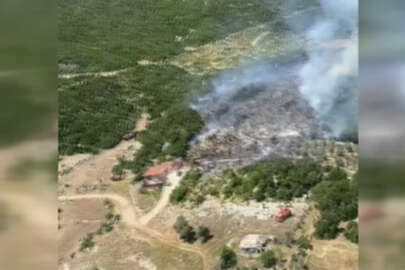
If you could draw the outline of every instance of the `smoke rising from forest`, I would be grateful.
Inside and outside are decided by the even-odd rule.
[[[322,13],[319,19],[310,27],[305,32],[306,38],[311,42],[318,45],[320,49],[311,49],[307,50],[308,60],[299,72],[299,76],[301,80],[300,92],[317,112],[320,119],[324,121],[330,128],[330,135],[336,137],[345,132],[353,132],[357,127],[357,89],[356,80],[358,65],[358,44],[357,40],[358,26],[358,5],[357,1],[347,0],[322,0],[320,2]],[[294,24],[294,20],[290,24]]]
[[[271,84],[287,81],[295,81],[295,85],[302,96],[316,112],[316,117],[327,127],[324,136],[329,137],[338,137],[348,133],[357,133],[357,63],[358,59],[357,38],[357,1],[347,0],[320,0],[316,15],[312,18],[304,18],[306,24],[303,28],[303,16],[312,16],[297,11],[296,2],[300,0],[287,1],[281,9],[285,12],[286,24],[289,29],[285,35],[293,33],[303,36],[307,41],[304,56],[299,53],[293,56],[287,54],[287,62],[278,58],[267,59],[260,62],[252,63],[231,71],[224,71],[212,80],[212,91],[191,106],[204,114],[212,107],[230,107],[235,100],[234,96],[249,98],[254,98],[258,88],[262,87],[264,91],[272,91]],[[206,129],[210,131],[223,128],[235,124],[235,117],[227,115],[234,110],[218,110],[222,113],[216,117],[210,117],[206,123]],[[294,17],[289,15],[295,12],[303,15]],[[307,8],[314,11],[314,5]],[[300,8],[305,11],[305,7]]]

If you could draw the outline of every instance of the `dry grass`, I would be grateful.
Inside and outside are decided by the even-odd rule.
[[[201,75],[212,74],[220,70],[229,69],[233,68],[247,61],[262,59],[265,57],[276,57],[294,51],[303,49],[306,45],[305,40],[301,37],[292,33],[289,35],[282,35],[273,30],[272,24],[263,24],[258,26],[250,27],[239,32],[231,34],[224,39],[198,47],[186,47],[185,52],[173,58],[169,63],[184,69],[192,74]]]
[[[137,270],[145,270],[146,265],[148,270],[162,269],[173,270],[187,270],[191,269],[200,270],[202,265],[201,258],[192,254],[155,242],[150,243],[142,240],[142,234],[126,228],[119,228],[108,234],[101,236],[95,238],[96,244],[96,248],[91,252],[79,254],[74,258],[70,259],[65,262],[70,266],[70,269],[91,269],[91,267],[97,267],[103,269],[126,270],[130,269]]]
[[[62,212],[59,215],[60,225],[58,247],[60,258],[68,258],[72,253],[77,252],[80,243],[80,239],[88,234],[97,231],[107,212],[102,201],[98,200],[79,200],[75,201],[66,201],[59,206]]]
[[[134,187],[133,186],[132,191],[134,202],[137,207],[138,208],[145,213],[146,213],[153,209],[159,200],[161,192],[160,190],[142,190],[142,188],[138,185]]]
[[[120,195],[124,197],[130,201],[132,200],[131,194],[130,187],[132,179],[130,178],[129,178],[122,181],[114,182],[112,182],[108,185],[107,190],[108,193],[112,193]]]
[[[313,249],[309,255],[308,265],[310,270],[322,270],[326,269],[343,270],[354,270],[358,269],[358,245],[353,244],[346,240],[342,236],[334,240],[312,240]]]

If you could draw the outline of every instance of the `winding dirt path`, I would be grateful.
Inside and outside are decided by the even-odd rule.
[[[139,223],[143,225],[146,225],[164,209],[168,204],[170,200],[170,196],[173,190],[178,186],[180,182],[182,177],[177,174],[177,171],[174,171],[169,174],[167,178],[167,182],[169,185],[164,187],[159,201],[154,208],[145,215],[140,218]],[[182,174],[183,175],[190,168],[183,168],[183,170],[181,170]]]
[[[160,242],[171,247],[196,254],[201,257],[203,265],[203,269],[206,270],[211,270],[213,269],[213,265],[211,262],[211,267],[208,263],[209,259],[208,255],[199,248],[193,246],[189,244],[184,244],[184,243],[177,240],[173,240],[168,238],[164,235],[143,225],[138,225],[136,228],[144,233],[149,237],[156,241]]]
[[[135,214],[134,209],[130,202],[124,197],[116,194],[106,193],[102,193],[98,194],[84,194],[65,196],[60,196],[58,199],[61,201],[79,200],[88,199],[110,200],[118,204],[122,219],[122,221],[130,227],[136,227],[137,223],[137,219]]]
[[[99,72],[92,72],[78,73],[62,74],[58,75],[58,78],[63,79],[71,79],[84,76],[106,77],[111,77],[119,75],[121,73],[126,72],[130,69],[128,68],[124,69],[111,71]]]
[[[136,217],[134,207],[125,197],[115,194],[108,193],[90,194],[84,194],[64,196],[60,196],[57,198],[61,201],[80,200],[91,199],[110,200],[116,203],[119,209],[122,218],[122,222],[126,224],[129,227],[138,230],[157,242],[160,242],[171,247],[196,254],[202,258],[203,266],[203,270],[212,270],[208,264],[209,258],[200,248],[189,245],[176,240],[171,239],[157,231],[152,229],[147,226],[147,223],[164,209],[168,204],[171,192],[178,184],[181,178],[175,174],[170,174],[170,179],[171,185],[165,189],[160,200],[154,209],[144,216],[138,219]]]

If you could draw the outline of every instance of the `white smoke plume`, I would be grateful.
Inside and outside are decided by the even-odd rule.
[[[289,29],[285,34],[286,39],[291,33],[304,36],[308,43],[303,54],[299,51],[286,55],[248,64],[236,69],[222,72],[212,80],[212,92],[193,103],[192,107],[204,115],[209,116],[206,120],[206,135],[227,127],[232,128],[235,123],[239,123],[241,119],[234,116],[235,110],[229,109],[235,107],[235,97],[250,98],[254,97],[258,88],[264,91],[271,91],[275,89],[272,85],[290,81],[295,81],[291,86],[297,88],[301,95],[316,113],[316,118],[326,125],[325,132],[327,137],[339,137],[348,133],[357,133],[357,85],[356,81],[358,65],[357,31],[358,25],[357,0],[301,0],[284,0],[285,5],[279,10],[284,13],[285,22]],[[211,116],[212,111],[217,112]]]
[[[322,13],[320,17],[304,34],[311,44],[315,45],[318,49],[311,48],[311,45],[307,51],[309,59],[299,72],[299,76],[301,80],[300,91],[310,104],[317,112],[319,118],[326,122],[330,129],[330,135],[336,137],[351,129],[357,128],[357,95],[356,80],[358,65],[358,2],[355,0],[321,0],[320,3]],[[294,21],[290,21],[290,25],[295,28]],[[347,80],[348,76],[353,79]]]

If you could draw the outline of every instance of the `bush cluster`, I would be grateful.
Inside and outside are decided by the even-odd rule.
[[[236,253],[231,249],[232,248],[224,247],[221,252],[220,259],[220,269],[228,269],[233,267],[237,265],[237,258]]]
[[[322,169],[318,162],[307,160],[301,160],[297,161],[289,160],[279,160],[277,161],[263,161],[250,166],[245,167],[235,172],[231,171],[225,172],[224,177],[229,180],[222,192],[225,198],[238,197],[244,200],[250,200],[263,201],[270,198],[286,201],[290,201],[291,199],[301,197],[322,180]]]
[[[111,148],[119,142],[124,134],[128,132],[134,128],[138,114],[135,105],[127,100],[123,87],[110,78],[91,78],[79,84],[73,84],[69,88],[59,91],[59,154],[70,154],[88,152],[94,153],[101,149]]]
[[[359,239],[358,232],[358,223],[351,221],[347,226],[345,230],[344,235],[347,239],[354,243],[358,243]]]
[[[264,252],[263,252],[261,256],[260,255],[260,259],[263,265],[263,267],[268,268],[275,266],[277,262],[277,259],[273,251],[269,250]]]
[[[187,172],[187,173],[182,180],[179,186],[173,190],[170,197],[170,201],[172,204],[176,204],[181,203],[187,200],[189,195],[192,191],[197,185],[198,184],[201,177],[201,171],[197,169],[193,169]]]
[[[315,223],[315,235],[320,238],[325,239],[334,239],[340,232],[339,226],[340,222],[352,220],[356,218],[358,214],[358,195],[357,176],[354,176],[352,180],[349,180],[346,174],[341,171],[339,173],[337,168],[335,173],[332,172],[327,179],[316,186],[312,191],[312,199],[315,201],[317,209],[320,211],[321,215],[320,219]]]
[[[93,239],[94,238],[94,234],[92,233],[90,233],[85,236],[85,237],[81,239],[80,243],[80,247],[79,249],[81,252],[87,250],[92,249],[95,245],[95,243]]]
[[[199,239],[201,239],[201,243],[205,243],[210,240],[213,236],[208,228],[204,226],[199,226],[197,231],[196,233],[194,229],[183,216],[179,216],[176,221],[176,222],[173,226],[174,229],[179,235],[182,240],[188,243],[193,243]]]
[[[80,240],[80,246],[79,251],[83,251],[92,249],[95,245],[95,243],[94,238],[95,234],[100,235],[107,233],[113,230],[115,225],[121,220],[121,216],[118,214],[114,214],[114,204],[110,201],[105,199],[104,204],[104,205],[108,212],[105,217],[106,221],[101,224],[99,229],[94,233],[90,233]],[[58,212],[60,212],[59,210],[58,208]]]

